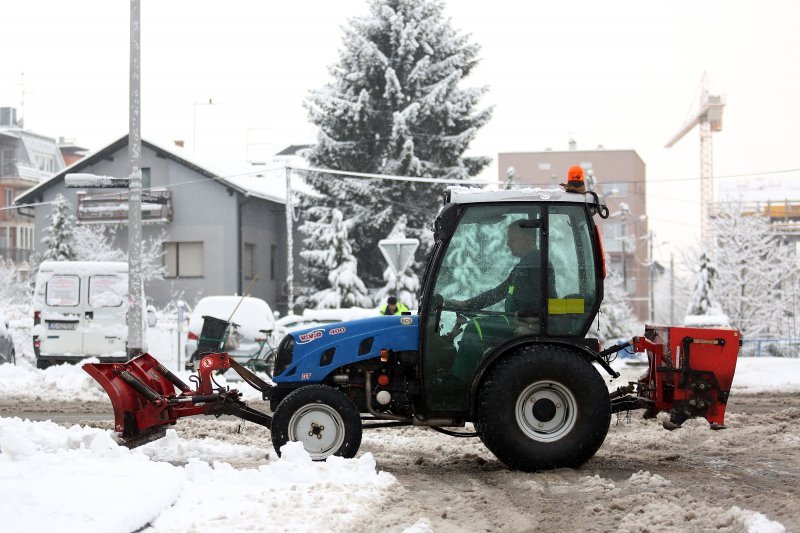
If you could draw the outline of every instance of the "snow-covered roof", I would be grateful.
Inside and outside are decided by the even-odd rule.
[[[787,200],[794,203],[800,202],[800,182],[796,174],[743,177],[732,179],[718,179],[717,193],[716,200],[723,202],[735,202],[740,201],[745,203],[762,202],[782,202]]]
[[[121,272],[128,273],[128,262],[86,261],[52,261],[48,260],[41,263],[39,269],[40,272],[76,273],[87,273],[92,274]]]
[[[0,137],[4,137],[18,141],[24,156],[15,158],[18,175],[22,178],[34,180],[44,180],[52,176],[52,172],[39,169],[36,163],[36,155],[52,157],[54,169],[59,171],[66,166],[56,141],[52,138],[15,127],[0,127]]]
[[[509,190],[489,190],[470,187],[452,186],[447,188],[450,192],[450,202],[462,204],[469,203],[500,202],[524,202],[539,201],[562,202],[584,202],[593,204],[595,200],[593,195],[566,192],[562,189],[538,188],[525,188]],[[605,205],[603,198],[599,197],[601,204]]]
[[[188,167],[205,176],[248,196],[260,198],[282,204],[286,201],[285,168],[286,163],[282,161],[261,165],[245,160],[233,160],[214,162],[203,162],[193,156],[189,156],[178,150],[169,149],[142,138],[142,145],[156,151],[159,155],[173,160]],[[66,168],[51,178],[29,189],[15,199],[16,204],[33,201],[37,193],[63,181],[67,173],[76,173],[127,145],[129,136],[125,135],[112,143],[90,154]]]

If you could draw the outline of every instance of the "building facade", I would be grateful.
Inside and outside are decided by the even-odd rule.
[[[275,309],[286,312],[286,237],[284,172],[270,172],[266,169],[250,168],[228,174],[199,165],[173,150],[142,140],[143,201],[142,206],[142,240],[163,240],[165,279],[148,282],[144,288],[149,302],[161,307],[180,298],[192,304],[204,296],[246,294],[264,299]],[[45,203],[32,208],[36,223],[34,238],[37,254],[45,251],[41,242],[52,207],[49,203],[60,193],[69,201],[78,224],[117,224],[116,245],[127,252],[127,197],[125,189],[83,189],[65,188],[65,176],[69,173],[84,173],[102,176],[127,177],[129,173],[128,139],[126,135],[98,151],[89,155],[18,197],[17,204]]]
[[[634,150],[599,150],[579,150],[502,153],[498,154],[498,179],[505,182],[511,174],[513,183],[519,186],[534,186],[556,188],[566,181],[568,169],[574,165],[582,166],[589,181],[595,183],[589,186],[605,197],[610,213],[609,219],[596,218],[602,234],[604,249],[610,262],[609,266],[622,275],[636,316],[645,322],[650,316],[650,266],[648,255],[649,234],[646,204],[646,165]]]
[[[23,192],[56,174],[65,168],[65,162],[55,140],[51,138],[24,130],[18,122],[15,108],[3,107],[0,111],[0,189],[2,196],[2,210],[0,210],[0,259],[14,262],[19,271],[25,273],[31,268],[29,263],[35,247],[35,227],[34,220],[21,214],[17,209],[13,208],[15,198]]]

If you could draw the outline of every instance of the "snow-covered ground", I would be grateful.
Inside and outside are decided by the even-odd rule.
[[[364,451],[355,459],[332,458],[322,463],[313,463],[299,444],[289,444],[280,458],[269,448],[225,442],[212,438],[182,438],[171,429],[166,438],[132,450],[116,445],[111,431],[76,425],[68,428],[49,422],[34,422],[14,417],[0,418],[0,522],[3,531],[133,531],[145,526],[154,531],[236,531],[240,530],[353,531],[367,527],[372,513],[404,488],[392,474],[378,470],[372,454]],[[79,366],[64,365],[39,370],[22,361],[18,366],[0,365],[0,399],[7,401],[106,401],[105,394]],[[741,358],[738,363],[733,394],[763,391],[800,392],[800,359],[764,358]],[[612,494],[607,491],[650,490],[655,494],[670,482],[651,472],[637,472],[616,483],[596,476],[582,477],[569,485],[579,492]],[[753,509],[723,508],[722,522],[736,530],[765,532],[784,531],[783,526]],[[404,447],[402,438],[375,434],[366,439],[373,449]],[[612,387],[636,378],[644,369],[616,362],[623,375]],[[400,530],[433,531],[428,520],[410,517]],[[261,466],[241,469],[234,464],[246,458]],[[628,525],[636,526],[636,517],[631,515]],[[477,453],[468,447],[465,457]]]

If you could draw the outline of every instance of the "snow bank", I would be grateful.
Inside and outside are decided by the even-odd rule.
[[[325,462],[314,463],[299,443],[289,443],[283,450],[283,457],[256,469],[238,470],[219,460],[246,455],[266,457],[266,449],[225,444],[209,439],[184,441],[171,430],[166,438],[134,450],[118,446],[107,431],[75,426],[67,429],[50,422],[33,422],[12,418],[0,418],[0,514],[6,531],[25,531],[35,525],[40,530],[94,532],[133,531],[148,525],[155,531],[183,531],[201,529],[224,531],[249,530],[333,530],[346,528],[366,519],[388,494],[388,489],[397,482],[390,474],[376,471],[375,461],[369,452],[357,459],[330,458]]]
[[[760,357],[739,357],[732,386],[732,393],[781,392],[800,392],[800,358]],[[647,371],[647,367],[639,364],[635,361],[618,359],[612,363],[612,367],[621,373],[621,377],[608,384],[610,389],[615,389],[626,384],[630,381],[635,381]],[[606,377],[605,372],[601,370],[601,374]]]

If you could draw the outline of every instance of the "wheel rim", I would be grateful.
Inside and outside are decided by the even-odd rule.
[[[302,442],[305,449],[314,460],[323,459],[335,453],[342,446],[345,436],[344,421],[336,410],[326,404],[310,404],[303,407],[293,414],[289,421],[288,430],[289,441],[295,441]]]
[[[577,402],[569,389],[560,383],[551,381],[540,381],[529,385],[518,397],[515,413],[518,425],[529,438],[541,442],[551,442],[559,440],[572,430],[575,424],[577,416]]]

